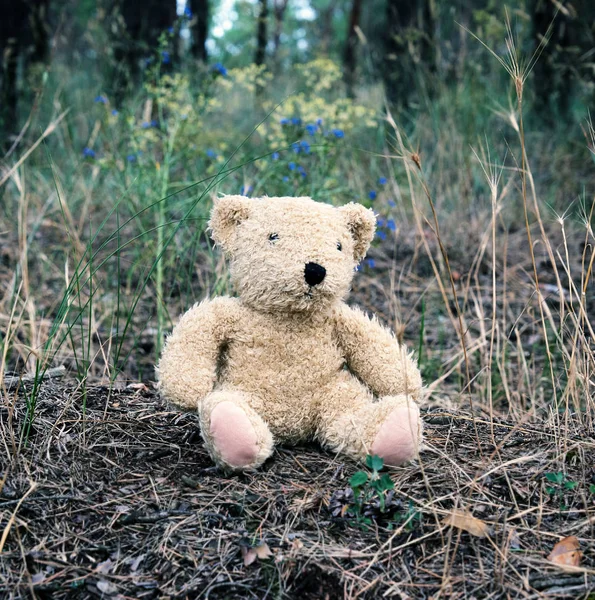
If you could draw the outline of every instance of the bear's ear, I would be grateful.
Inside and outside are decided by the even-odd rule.
[[[376,218],[373,211],[364,207],[363,205],[355,203],[349,203],[339,208],[339,211],[344,214],[347,222],[347,226],[355,242],[354,249],[354,257],[358,263],[364,258],[374,236],[376,225]]]
[[[247,197],[235,195],[227,195],[215,199],[209,223],[212,238],[216,244],[220,245],[225,252],[229,252],[232,238],[237,226],[249,216],[251,200]]]

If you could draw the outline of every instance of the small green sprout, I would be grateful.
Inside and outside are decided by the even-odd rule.
[[[368,516],[364,514],[364,509],[376,500],[378,503],[378,508],[381,513],[385,512],[386,508],[387,492],[394,489],[394,483],[387,473],[381,474],[380,472],[384,466],[384,461],[381,457],[368,455],[366,459],[366,465],[372,472],[358,471],[350,478],[349,483],[353,493],[353,505],[350,507],[355,516],[358,523],[364,525],[372,525],[372,519]]]
[[[564,502],[564,492],[573,490],[577,487],[578,483],[567,479],[566,475],[562,472],[549,472],[545,474],[545,479],[552,485],[546,486],[546,493],[553,498],[558,498],[559,502],[559,508],[560,512],[568,508]]]
[[[411,501],[406,509],[403,502],[395,493],[395,485],[388,473],[380,473],[384,467],[384,460],[376,455],[368,455],[366,459],[367,470],[360,470],[353,474],[349,480],[349,487],[343,490],[338,490],[333,493],[329,502],[329,509],[332,517],[341,521],[354,521],[358,527],[365,529],[374,523],[391,530],[400,524],[404,524],[404,530],[411,531],[421,520],[421,515]]]
[[[422,514],[415,506],[410,499],[406,512],[395,514],[393,522],[388,525],[388,529],[391,530],[401,523],[405,524],[403,529],[407,532],[412,532],[417,526],[421,526],[422,522]]]

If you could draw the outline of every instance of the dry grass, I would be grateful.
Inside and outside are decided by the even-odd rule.
[[[18,433],[25,411],[22,399],[14,401],[12,414],[2,409],[4,452],[13,458],[0,500],[2,523],[9,528],[0,569],[0,593],[7,598],[36,597],[69,598],[246,597],[360,598],[375,597],[536,597],[540,594],[559,597],[585,597],[595,585],[595,513],[585,485],[594,475],[595,438],[576,421],[566,436],[563,453],[556,430],[541,424],[515,424],[437,408],[425,411],[427,441],[418,463],[391,471],[399,498],[398,518],[390,531],[385,521],[364,531],[336,513],[335,506],[357,465],[322,456],[318,448],[279,449],[258,474],[227,476],[213,468],[200,440],[196,417],[166,408],[151,389],[113,391],[102,387],[88,389],[85,414],[81,409],[81,394],[69,385],[47,384],[41,391],[34,432],[27,447],[20,444]],[[544,560],[556,541],[568,535],[578,536],[585,557],[581,567],[562,571]],[[453,509],[467,509],[489,526],[487,537],[479,538],[443,524]],[[546,491],[545,473],[560,469],[579,486],[563,493],[564,510]],[[240,549],[266,543],[273,556],[245,567]]]
[[[0,409],[0,594],[4,597],[224,598],[247,597],[355,598],[388,597],[590,598],[595,585],[595,323],[593,199],[584,199],[557,216],[544,204],[538,181],[548,175],[542,156],[535,176],[527,153],[522,118],[525,69],[521,68],[511,41],[509,67],[517,95],[517,105],[501,114],[516,136],[505,156],[496,158],[487,141],[467,151],[460,139],[449,140],[483,175],[483,204],[476,196],[477,178],[460,167],[462,156],[449,157],[445,142],[429,157],[410,144],[390,115],[394,143],[385,156],[391,196],[397,199],[398,232],[370,250],[376,267],[365,266],[355,279],[352,300],[381,316],[418,355],[428,391],[424,402],[427,442],[416,464],[390,471],[397,488],[393,523],[380,514],[372,528],[361,529],[340,511],[349,477],[357,467],[321,453],[318,448],[278,449],[260,472],[230,477],[213,468],[202,446],[195,417],[163,406],[150,384],[160,333],[168,324],[157,289],[169,290],[168,309],[172,320],[196,298],[226,290],[225,266],[203,235],[196,236],[193,254],[174,236],[172,263],[159,271],[159,286],[138,287],[156,262],[128,241],[151,245],[129,222],[94,259],[99,264],[116,245],[116,253],[87,280],[73,266],[89,255],[87,222],[99,223],[107,212],[92,197],[98,170],[75,179],[72,187],[83,200],[73,215],[58,185],[42,179],[30,185],[22,163],[6,167],[0,185],[10,183],[17,218],[0,224],[0,321],[3,332],[0,378],[64,363],[71,375],[64,383],[2,390]],[[583,555],[582,566],[563,570],[545,561],[556,541],[571,534],[578,537]],[[453,510],[465,509],[489,526],[489,535],[481,538],[443,524]],[[241,549],[266,543],[273,555],[246,567]],[[77,285],[67,300],[78,320],[60,314],[61,290],[74,281]],[[546,474],[557,473],[563,483],[551,491]],[[590,125],[585,130],[590,151],[595,147],[595,133]],[[121,345],[120,373],[114,369],[114,349]],[[452,198],[467,189],[470,206]],[[146,381],[140,388],[127,388],[129,381]],[[384,211],[388,193],[374,205]],[[356,164],[346,179],[359,177]],[[125,336],[120,323],[130,318]]]
[[[593,423],[592,347],[588,338],[595,297],[573,293],[584,288],[592,255],[589,243],[566,223],[546,225],[549,247],[557,249],[555,270],[544,245],[536,247],[535,256],[548,328],[543,329],[524,232],[498,229],[496,244],[489,242],[494,223],[488,214],[471,225],[466,234],[449,241],[451,220],[445,219],[443,244],[459,305],[469,365],[470,383],[457,330],[457,309],[443,280],[448,276],[430,223],[419,218],[420,231],[405,232],[371,251],[376,266],[357,275],[353,299],[394,325],[414,348],[424,319],[421,365],[428,385],[425,413],[427,443],[417,463],[391,471],[400,505],[393,528],[382,518],[368,531],[334,513],[356,465],[322,455],[318,448],[279,449],[260,473],[229,477],[213,468],[201,444],[195,417],[165,407],[150,388],[127,389],[124,382],[106,387],[46,384],[41,386],[31,438],[22,437],[27,402],[22,391],[6,391],[1,412],[4,480],[0,494],[0,513],[5,531],[0,589],[8,597],[255,597],[351,598],[382,597],[587,597],[595,585],[594,532],[595,437]],[[568,534],[578,536],[584,556],[581,568],[563,571],[544,560],[555,543]],[[479,538],[443,524],[451,510],[464,508],[489,525],[489,537]],[[241,548],[267,543],[272,557],[244,567]],[[547,493],[546,473],[560,473],[575,486],[558,494]],[[553,402],[544,336],[550,336],[559,408]],[[407,328],[394,320],[400,314]]]

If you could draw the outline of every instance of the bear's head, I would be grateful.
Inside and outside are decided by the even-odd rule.
[[[374,235],[375,219],[373,211],[353,202],[338,208],[304,197],[278,197],[250,198],[239,196],[225,196],[215,200],[209,224],[214,241],[223,249],[230,262],[231,279],[243,301],[252,307],[267,312],[300,312],[321,310],[345,296],[349,290],[355,267],[364,257]]]

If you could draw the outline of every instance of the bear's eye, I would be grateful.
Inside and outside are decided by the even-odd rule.
[[[278,240],[279,239],[279,235],[276,233],[271,233],[268,238],[270,242],[274,242]]]
[[[337,243],[337,249],[340,251],[342,251],[342,245],[340,241],[338,242]]]

